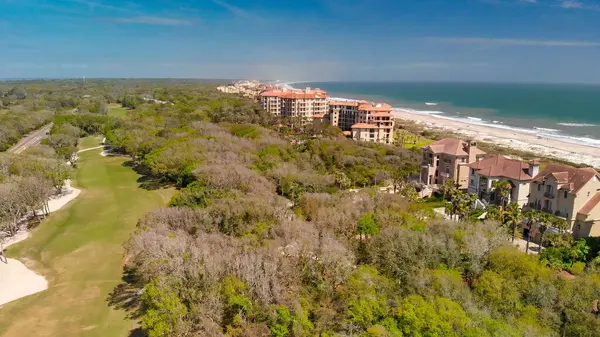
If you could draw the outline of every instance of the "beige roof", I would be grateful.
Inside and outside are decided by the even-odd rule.
[[[477,170],[480,175],[491,177],[503,177],[520,181],[530,181],[532,178],[527,172],[529,168],[528,164],[521,161],[507,158],[503,156],[492,156],[468,165],[471,168]]]
[[[325,114],[315,114],[311,117],[316,118],[324,118],[325,116]]]
[[[549,165],[532,180],[536,181],[540,181],[549,176],[552,176],[557,181],[560,186],[559,188],[568,190],[572,192],[577,192],[588,182],[595,176],[600,178],[600,174],[593,168],[576,168],[571,166],[559,164],[547,164]]]
[[[429,149],[434,153],[449,154],[457,156],[464,156],[468,155],[467,150],[467,143],[461,140],[452,138],[445,138],[429,145],[423,148],[425,150]],[[474,152],[477,155],[483,155],[487,153],[475,147]]]

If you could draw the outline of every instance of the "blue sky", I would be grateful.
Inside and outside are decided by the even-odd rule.
[[[0,56],[0,78],[77,77],[180,77],[203,78],[255,78],[316,81],[320,80],[477,81],[558,82],[600,83],[600,0],[221,0],[129,0],[0,0],[0,33],[3,38]]]

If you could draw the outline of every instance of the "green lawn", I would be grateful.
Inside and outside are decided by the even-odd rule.
[[[110,107],[110,109],[108,113],[109,116],[120,117],[125,116],[127,113],[127,109],[120,106],[111,104]]]
[[[127,158],[119,157],[101,157],[99,149],[82,153],[75,179],[75,185],[83,190],[79,197],[34,230],[30,238],[6,250],[8,255],[21,260],[32,269],[46,277],[50,283],[48,290],[4,305],[0,310],[0,336],[83,336],[114,337],[127,336],[137,323],[126,319],[124,312],[111,309],[107,303],[107,296],[120,281],[123,262],[123,244],[135,228],[136,221],[145,213],[166,204],[174,191],[168,190],[149,191],[139,188],[136,180],[140,177],[131,168],[123,165]]]
[[[92,136],[84,138],[79,142],[79,148],[82,149],[95,147],[100,146],[102,141],[104,137],[102,136]]]

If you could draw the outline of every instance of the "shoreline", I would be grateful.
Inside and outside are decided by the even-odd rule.
[[[446,130],[455,133],[477,140],[511,148],[516,150],[532,152],[545,157],[552,157],[564,160],[578,164],[580,163],[592,166],[596,168],[600,168],[600,148],[541,136],[534,134],[523,132],[517,128],[513,129],[505,129],[482,125],[445,118],[434,115],[422,114],[416,113],[401,109],[396,108],[392,111],[392,115],[396,118],[413,121],[428,128]]]
[[[577,164],[584,164],[600,169],[600,147],[583,143],[587,139],[570,135],[564,135],[562,140],[558,135],[552,134],[553,129],[537,128],[530,130],[503,124],[502,127],[478,123],[479,118],[467,117],[473,119],[469,121],[448,117],[441,111],[437,113],[420,113],[416,110],[395,106],[392,111],[392,117],[412,121],[427,128],[447,131],[480,141],[494,144],[516,150],[535,153],[536,155],[568,161]],[[293,89],[295,84],[302,84],[311,82],[281,82],[281,86]],[[425,103],[428,107],[435,108],[438,103]],[[352,101],[358,99],[345,97],[334,98]],[[590,141],[597,141],[600,145],[600,140],[589,138]]]

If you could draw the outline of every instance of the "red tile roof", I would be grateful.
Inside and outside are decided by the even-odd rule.
[[[353,101],[329,101],[329,105],[332,106],[350,106],[357,107],[359,104],[359,102]]]
[[[311,117],[316,118],[324,118],[325,116],[325,114],[315,114]]]
[[[473,169],[477,170],[478,174],[489,177],[502,177],[512,179],[519,181],[530,181],[532,178],[527,172],[529,168],[528,164],[521,161],[507,158],[503,156],[492,156],[470,164],[468,166]]]
[[[600,175],[594,168],[576,168],[571,166],[559,164],[548,164],[545,169],[532,179],[535,181],[540,181],[549,176],[554,177],[561,186],[560,189],[566,189],[572,192],[577,192],[588,182],[595,176],[600,179]]]
[[[464,156],[468,155],[467,150],[467,143],[461,140],[452,138],[445,138],[427,146],[423,148],[425,150],[429,149],[434,153],[438,153],[449,154],[457,156]],[[487,154],[478,148],[474,148],[474,153],[477,155],[482,155]]]
[[[388,112],[382,111],[378,112],[376,112],[370,115],[372,117],[389,117],[393,116]]]
[[[377,125],[364,123],[359,123],[352,125],[351,129],[377,129],[378,127]]]
[[[262,96],[269,97],[267,96],[273,97],[277,97],[289,99],[306,99],[323,98],[323,99],[327,98],[327,93],[320,89],[315,89],[307,91],[305,90],[287,90],[285,91],[281,90],[267,91],[260,94]]]
[[[597,192],[579,211],[578,213],[584,215],[590,215],[591,211],[600,203],[600,192]]]
[[[358,106],[358,109],[363,111],[380,112],[391,112],[392,108],[391,105],[383,103],[384,104],[373,104],[363,103]]]

